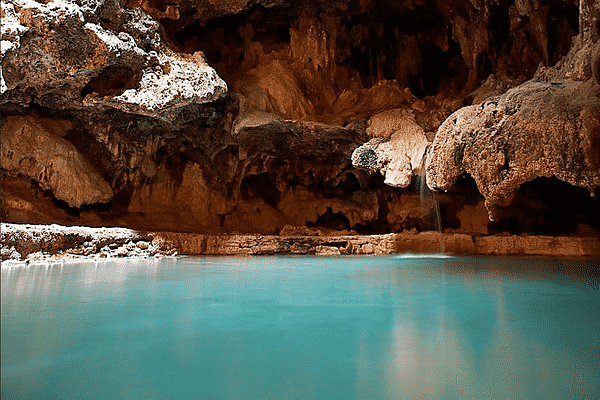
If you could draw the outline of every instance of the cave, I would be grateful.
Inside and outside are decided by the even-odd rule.
[[[256,75],[260,80],[261,67],[275,60],[280,60],[289,71],[291,79],[298,79],[299,90],[323,117],[331,117],[332,100],[323,99],[307,79],[321,80],[334,97],[346,91],[372,87],[383,81],[395,82],[400,89],[407,88],[419,98],[437,95],[469,91],[491,74],[501,74],[514,78],[531,78],[539,63],[554,63],[566,54],[572,36],[577,34],[577,8],[569,4],[552,2],[543,9],[549,9],[546,24],[546,48],[540,48],[531,32],[534,28],[525,16],[517,23],[507,4],[492,4],[489,9],[488,47],[471,56],[464,47],[466,43],[454,26],[456,17],[472,19],[477,12],[462,4],[453,12],[429,2],[415,7],[387,2],[377,2],[366,10],[355,4],[328,7],[321,2],[305,3],[288,2],[268,7],[255,4],[236,13],[195,20],[184,18],[185,24],[167,18],[161,20],[169,39],[178,49],[190,53],[202,51],[206,59],[231,86],[233,92],[245,93]],[[314,42],[316,38],[296,38],[296,30],[302,28],[303,24],[323,30],[324,42]],[[532,43],[532,50],[519,57],[515,54],[528,42]],[[316,76],[309,71],[313,67],[320,76]],[[302,52],[308,52],[307,58],[299,57]]]
[[[322,228],[334,230],[350,230],[350,223],[348,219],[343,213],[337,212],[334,213],[332,209],[328,208],[326,212],[320,215],[315,222],[308,222],[307,225],[309,227]]]
[[[5,35],[8,46],[3,54],[0,103],[2,135],[3,222],[18,222],[105,225],[204,234],[244,232],[262,234],[317,228],[372,234],[433,231],[477,237],[489,235],[526,235],[584,237],[599,235],[598,200],[588,195],[600,184],[598,153],[600,127],[598,91],[598,13],[590,4],[556,0],[473,2],[454,0],[447,2],[276,0],[222,2],[202,1],[122,3],[110,1],[95,9],[69,2],[82,13],[79,19],[70,14],[46,17],[50,11],[43,4],[23,11],[10,5],[2,19],[22,27]],[[31,25],[18,15],[27,11],[39,17],[39,25]],[[424,185],[436,192],[424,200]]]
[[[597,0],[2,0],[0,68],[0,230],[2,398],[141,398],[372,399],[411,398],[553,398],[600,399],[600,4]]]

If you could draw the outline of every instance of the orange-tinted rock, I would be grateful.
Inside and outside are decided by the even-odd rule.
[[[105,203],[112,199],[113,193],[109,185],[98,172],[77,150],[71,143],[62,138],[70,124],[66,121],[49,120],[32,117],[9,117],[3,125],[1,139],[2,144],[1,165],[2,169],[12,176],[24,176],[36,182],[43,190],[51,190],[55,198],[65,201],[70,207],[79,207],[84,204]],[[10,208],[23,208],[27,211],[31,211],[34,207],[21,204],[11,204]]]
[[[26,175],[15,176],[3,167],[2,218],[9,221],[119,226],[212,233],[233,232],[275,234],[288,225],[323,231],[381,233],[413,229],[436,229],[435,202],[420,198],[416,175],[424,142],[431,142],[439,125],[457,108],[503,92],[533,75],[538,63],[553,64],[566,54],[577,31],[577,5],[571,1],[499,3],[487,0],[436,2],[363,1],[235,0],[164,1],[160,0],[27,2],[10,0],[2,8],[2,79],[0,101],[1,118],[39,115],[71,124],[60,135],[99,173],[114,195],[109,204],[71,208]],[[460,184],[440,200],[441,227],[447,231],[483,234],[490,232],[527,232],[532,225],[553,223],[543,217],[513,229],[508,224],[482,223],[478,193]],[[595,2],[581,1],[581,37],[559,69],[540,68],[536,80],[549,83],[597,78],[597,60],[591,40],[597,33]],[[395,139],[377,146],[385,177],[352,167],[351,152],[374,136]],[[575,209],[573,224],[555,229],[552,234],[575,233],[578,223],[599,229],[587,202],[581,218]],[[323,251],[369,253],[387,248],[368,242],[353,248],[337,242],[321,244]],[[375,120],[399,109],[406,110],[411,120],[378,131]],[[582,116],[582,130],[595,130],[593,111]],[[285,244],[296,253],[307,252],[306,242]],[[275,252],[280,247],[265,242],[265,252]],[[592,136],[586,134],[592,149],[598,147]],[[417,135],[395,135],[408,129]],[[490,76],[479,91],[472,91]]]
[[[290,236],[262,235],[208,235],[168,232],[140,232],[119,228],[97,228],[8,224],[3,223],[0,235],[0,255],[2,260],[25,260],[38,261],[77,257],[142,257],[184,254],[189,255],[255,255],[278,254],[309,254],[331,256],[341,256],[349,254],[436,254],[440,256],[449,255],[507,255],[561,257],[600,257],[600,237],[574,237],[522,236],[514,235],[474,237],[464,234],[442,234],[438,232],[406,233],[379,235]]]
[[[439,129],[427,159],[427,184],[432,189],[449,189],[460,175],[466,172],[474,177],[480,191],[486,199],[486,205],[493,220],[495,207],[505,202],[510,202],[509,196],[522,184],[535,178],[555,176],[574,185],[584,187],[592,191],[600,184],[600,164],[598,160],[598,133],[600,129],[600,98],[597,83],[590,79],[583,81],[543,82],[533,80],[512,89],[500,97],[487,99],[483,104],[463,108],[450,116]]]

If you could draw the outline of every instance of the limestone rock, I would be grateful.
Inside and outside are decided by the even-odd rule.
[[[50,190],[57,199],[65,201],[70,207],[79,207],[84,204],[105,203],[112,199],[113,193],[110,186],[97,171],[77,150],[72,144],[61,137],[66,129],[55,121],[42,120],[32,117],[9,117],[2,127],[1,144],[2,144],[1,165],[2,169],[13,175],[25,176],[37,182],[40,187],[45,190]]]
[[[412,187],[402,190],[384,186],[378,176],[352,168],[352,151],[370,139],[375,139],[358,157],[357,165],[383,172],[390,185],[405,186],[419,169],[423,147],[446,118],[463,105],[502,93],[523,77],[531,78],[539,62],[553,64],[566,54],[576,33],[576,2],[536,0],[509,3],[487,0],[406,2],[382,0],[359,1],[239,0],[168,1],[150,0],[6,0],[2,8],[2,78],[0,88],[1,125],[10,117],[30,116],[71,122],[57,137],[68,142],[110,184],[114,197],[110,207],[86,207],[74,213],[26,175],[2,168],[1,218],[15,222],[59,222],[65,224],[119,225],[140,228],[212,233],[232,232],[274,234],[287,225],[308,226],[330,235],[331,230],[370,233],[433,228],[430,209]],[[598,80],[595,38],[597,34],[597,0],[581,0],[582,37],[559,69],[540,68],[536,80],[549,85],[566,81]],[[460,228],[462,203],[474,204],[474,185],[439,206],[450,230]],[[248,240],[248,244],[272,253],[288,246],[298,253],[314,252],[314,246]],[[479,219],[459,229],[483,233],[485,225]],[[367,253],[379,250],[367,241],[351,251]],[[469,94],[488,76],[494,76],[478,92]],[[594,131],[592,110],[585,129]],[[252,254],[252,247],[237,247],[238,251]],[[599,226],[593,220],[574,221]]]
[[[378,114],[370,119],[367,134],[375,137],[355,150],[352,156],[352,162],[355,167],[373,171],[379,170],[385,178],[385,184],[396,187],[405,187],[410,184],[413,173],[419,173],[427,147],[429,143],[421,127],[415,123],[413,119],[406,115],[405,111],[397,109],[388,111]]]
[[[205,61],[201,53],[196,53],[191,56],[178,57],[173,55],[161,55],[156,57],[160,66],[143,69],[139,87],[128,89],[119,95],[106,99],[98,99],[93,96],[86,98],[85,105],[92,105],[96,103],[111,105],[116,108],[120,108],[130,112],[138,112],[150,115],[166,115],[170,109],[175,107],[180,108],[188,104],[199,104],[214,101],[227,92],[227,85]]]
[[[244,128],[249,128],[256,127],[268,124],[275,121],[280,121],[284,119],[276,114],[260,111],[247,111],[240,114],[236,120],[234,121],[233,132],[237,134]]]
[[[371,117],[368,121],[367,134],[374,139],[376,137],[384,139],[389,139],[396,132],[402,129],[406,129],[406,125],[410,123],[411,120],[414,120],[411,110],[400,108],[396,108],[379,113]]]
[[[584,187],[592,192],[600,183],[600,159],[598,155],[600,135],[600,100],[598,84],[592,79],[585,81],[544,82],[532,80],[510,90],[500,97],[491,98],[481,104],[463,108],[451,115],[440,127],[427,156],[427,185],[433,189],[449,189],[465,171],[474,178],[480,191],[486,199],[486,205],[493,221],[495,206],[510,201],[509,196],[523,183],[538,177],[556,177],[573,185]]]
[[[271,113],[279,114],[292,119],[301,119],[306,116],[314,114],[314,106],[302,89],[301,81],[293,70],[279,60],[274,60],[268,64],[253,69],[248,72],[248,77],[235,84],[247,99],[248,107],[255,110]]]
[[[227,85],[205,61],[199,53],[189,56],[175,54],[163,44],[158,34],[159,26],[139,9],[129,10],[107,0],[94,7],[89,3],[81,7],[74,1],[56,0],[46,4],[33,1],[11,0],[3,8],[2,18],[3,42],[2,58],[3,74],[0,86],[3,102],[23,106],[33,103],[52,109],[70,109],[97,105],[106,105],[131,111],[155,115],[166,108],[216,100],[227,91]]]
[[[509,89],[518,85],[524,82],[525,78],[521,76],[516,78],[512,78],[502,75],[496,76],[495,74],[491,74],[481,85],[481,86],[470,94],[473,98],[472,104],[479,104],[490,97],[500,95],[504,93]]]
[[[315,247],[315,253],[316,255],[325,256],[330,256],[341,255],[340,249],[336,247],[323,245],[320,245]]]

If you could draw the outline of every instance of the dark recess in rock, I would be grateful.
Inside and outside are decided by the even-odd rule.
[[[87,85],[82,89],[81,94],[82,97],[94,93],[100,96],[115,95],[119,95],[127,89],[135,88],[139,86],[139,80],[141,77],[141,72],[135,72],[131,67],[109,66],[101,70],[98,75],[90,79]]]
[[[350,224],[348,218],[342,213],[334,213],[331,208],[328,208],[326,212],[318,217],[316,221],[312,223],[311,222],[307,223],[307,227],[324,228],[335,230],[346,230],[350,229]]]

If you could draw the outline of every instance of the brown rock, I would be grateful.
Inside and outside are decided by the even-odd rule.
[[[591,78],[586,81],[542,82],[533,80],[510,90],[500,97],[489,99],[480,105],[466,107],[452,114],[440,127],[427,156],[427,185],[433,189],[449,189],[461,174],[468,173],[474,178],[480,191],[483,195],[492,220],[496,206],[504,201],[523,183],[541,176],[554,176],[573,185],[584,187],[592,191],[600,184],[599,134],[600,130],[600,98],[597,84]]]
[[[84,106],[110,106],[131,112],[155,115],[194,103],[201,103],[216,100],[227,91],[227,85],[205,61],[200,53],[189,55],[178,55],[166,48],[158,34],[159,26],[138,9],[123,9],[116,3],[106,2],[93,10],[69,1],[59,1],[46,4],[34,2],[22,3],[8,1],[3,21],[3,41],[6,28],[9,49],[3,44],[2,58],[3,72],[0,90],[4,100],[14,105],[27,106],[32,102],[50,109],[72,109]],[[111,30],[99,23],[99,19],[111,19]]]
[[[31,117],[8,117],[2,128],[1,140],[2,144],[1,167],[11,175],[22,175],[36,181],[43,190],[51,190],[55,198],[65,201],[70,207],[79,207],[84,204],[104,203],[112,200],[113,194],[110,186],[102,177],[77,150],[72,144],[61,137],[65,133],[69,123],[42,119]]]
[[[363,1],[225,0],[182,1],[134,0],[28,2],[8,0],[2,4],[2,73],[0,103],[4,124],[8,116],[36,115],[69,121],[70,126],[59,133],[107,181],[114,196],[110,206],[84,207],[76,213],[31,182],[27,175],[15,176],[2,168],[2,219],[12,221],[131,226],[136,228],[213,233],[231,232],[276,234],[286,225],[311,226],[336,236],[343,231],[384,232],[413,228],[432,229],[429,207],[417,199],[414,185],[401,189],[385,187],[378,175],[352,168],[350,154],[372,136],[397,139],[396,131],[414,130],[429,141],[445,117],[474,98],[499,94],[524,77],[531,77],[540,61],[550,65],[565,55],[577,30],[572,21],[578,10],[574,2],[521,1],[514,4],[485,0],[434,2]],[[594,0],[581,1],[581,38],[559,69],[540,68],[536,81],[548,83],[597,79],[597,12]],[[421,158],[409,149],[423,149],[400,140],[380,144],[382,166],[390,184],[404,187]],[[460,202],[474,200],[449,194],[441,209],[448,229],[484,233],[480,223],[458,225],[467,218]],[[410,120],[383,133],[373,133],[373,121],[398,109],[409,110]],[[243,242],[226,239],[227,249],[243,253],[279,251],[277,246],[249,239]],[[594,110],[581,117],[583,135],[594,149]],[[345,251],[386,251],[372,239]],[[489,75],[495,77],[477,94],[467,94]],[[277,239],[284,250],[296,244]],[[489,160],[500,163],[503,157],[492,153]],[[208,239],[192,246],[215,244]],[[226,85],[207,61],[228,81]]]

